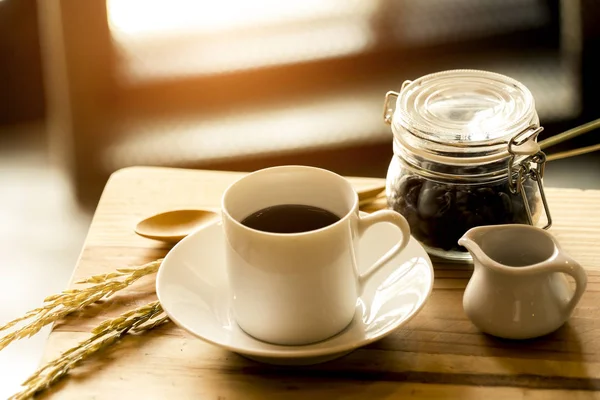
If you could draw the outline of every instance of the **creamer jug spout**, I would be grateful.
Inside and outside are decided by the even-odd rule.
[[[488,257],[483,249],[483,240],[485,236],[485,233],[494,228],[493,226],[479,226],[469,230],[459,239],[458,244],[466,248],[469,252],[473,260],[475,268],[485,262]]]

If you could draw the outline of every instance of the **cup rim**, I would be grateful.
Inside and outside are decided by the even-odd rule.
[[[290,238],[308,236],[328,230],[346,222],[350,217],[358,208],[358,194],[347,179],[340,175],[327,169],[316,167],[300,165],[284,165],[282,166],[277,166],[264,168],[247,174],[230,184],[223,193],[221,197],[221,212],[238,227],[248,232],[273,237]],[[270,172],[274,170],[282,170],[284,169],[310,170],[315,172],[327,174],[336,178],[344,182],[353,194],[353,199],[352,204],[347,213],[334,223],[318,229],[307,231],[292,233],[280,233],[268,232],[248,227],[244,225],[230,214],[225,205],[225,201],[228,195],[233,188],[242,181],[253,176]]]

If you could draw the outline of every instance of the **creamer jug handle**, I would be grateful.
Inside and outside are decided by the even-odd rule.
[[[576,285],[575,290],[564,311],[568,317],[569,316],[581,298],[587,286],[587,275],[583,267],[577,262],[568,256],[559,251],[558,256],[547,267],[546,272],[558,272],[567,274],[574,278]]]

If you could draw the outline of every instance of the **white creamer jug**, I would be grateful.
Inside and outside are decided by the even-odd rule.
[[[474,266],[474,272],[465,290],[463,301],[464,310],[473,323],[482,331],[495,336],[510,339],[525,339],[545,335],[557,329],[566,322],[585,290],[587,282],[586,274],[583,268],[563,251],[553,236],[543,229],[527,225],[512,224],[508,225],[482,226],[469,229],[459,241],[472,255]],[[564,274],[572,276],[576,283],[574,292]]]

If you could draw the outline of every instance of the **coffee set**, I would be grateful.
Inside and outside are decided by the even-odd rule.
[[[309,364],[331,360],[380,339],[406,324],[424,307],[434,285],[434,269],[429,255],[456,263],[473,263],[473,272],[463,294],[464,313],[482,333],[508,339],[529,339],[545,335],[565,324],[585,290],[587,281],[584,269],[563,250],[548,230],[552,221],[542,182],[546,157],[536,138],[542,130],[532,94],[520,81],[489,71],[462,69],[437,72],[403,83],[400,91],[385,94],[383,118],[393,132],[393,155],[387,173],[385,197],[389,208],[369,214],[360,213],[358,195],[347,180],[331,171],[305,166],[283,166],[254,171],[231,185],[222,196],[221,216],[181,240],[166,257],[157,276],[157,296],[170,318],[196,337],[258,361],[277,364]],[[547,223],[538,227],[544,213]],[[566,276],[575,281],[574,290]]]
[[[308,365],[332,360],[385,337],[406,324],[422,310],[432,292],[434,281],[434,268],[426,248],[411,235],[411,226],[402,214],[392,209],[381,210],[368,214],[359,211],[358,196],[348,180],[328,170],[312,167],[291,165],[263,169],[249,174],[233,183],[222,196],[221,216],[187,236],[173,247],[165,258],[157,276],[156,287],[158,298],[171,320],[197,338],[259,362],[282,365]],[[464,292],[463,305],[466,316],[483,333],[507,339],[528,339],[545,335],[565,324],[585,290],[586,274],[582,267],[564,252],[553,236],[545,230],[528,224],[480,225],[468,230],[457,242],[469,252],[474,271]],[[565,275],[575,279],[574,290]]]

